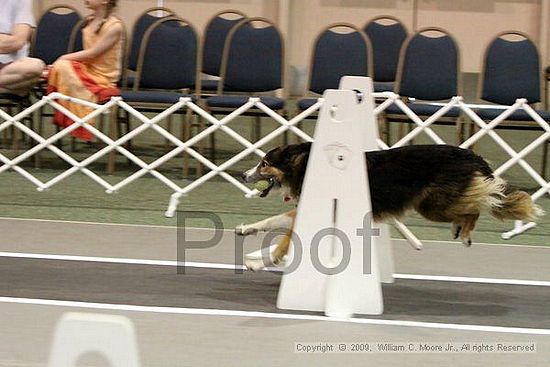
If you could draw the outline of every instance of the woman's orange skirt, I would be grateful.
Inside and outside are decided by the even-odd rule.
[[[57,92],[69,96],[95,103],[103,103],[109,100],[112,96],[116,96],[120,95],[120,90],[100,76],[93,75],[85,63],[75,61],[65,60],[58,60],[53,64],[48,77],[48,93]],[[91,108],[72,102],[64,100],[60,100],[57,102],[70,111],[79,118],[83,118],[93,111]],[[56,110],[54,114],[54,123],[59,126],[64,128],[69,126],[75,122],[72,119],[60,112]],[[87,141],[91,141],[95,138],[91,132],[83,127],[79,127],[70,133],[75,137]],[[86,122],[93,125],[94,123],[93,119]]]

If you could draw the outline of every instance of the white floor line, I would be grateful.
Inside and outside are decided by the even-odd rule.
[[[39,259],[46,260],[71,261],[109,263],[135,265],[168,266],[178,266],[194,268],[220,269],[223,270],[247,270],[244,266],[232,264],[225,264],[202,262],[181,262],[170,260],[160,260],[138,259],[123,258],[103,257],[81,256],[69,255],[4,252],[0,252],[0,257],[9,258]],[[456,282],[493,284],[509,285],[532,286],[550,287],[550,281],[511,279],[472,277],[410,274],[401,274],[397,273],[393,276],[398,279]],[[277,268],[266,268],[265,271],[283,272],[284,268],[279,267]]]
[[[178,228],[177,226],[169,225],[151,225],[135,224],[113,223],[90,222],[61,220],[40,219],[5,217],[0,217],[0,220],[31,221],[51,223],[72,224],[92,225],[116,227],[136,227],[151,228],[168,229],[173,230]],[[533,248],[542,249],[550,249],[550,246],[523,245],[499,243],[474,243],[474,246],[490,246],[513,247]],[[459,241],[453,241],[430,239],[422,239],[423,243],[429,242],[433,243],[449,245],[462,245]],[[186,227],[191,230],[198,230],[202,231],[207,230],[213,230],[209,228],[193,227]],[[407,242],[407,240],[399,238],[392,238],[392,241],[403,242]],[[233,233],[235,229],[231,228],[223,229],[224,232]]]
[[[394,274],[394,278],[399,279],[417,280],[436,281],[455,282],[478,283],[493,284],[510,285],[533,286],[550,287],[550,281],[528,280],[509,279],[491,278],[470,277],[454,276],[441,276],[431,275],[409,274]]]
[[[535,335],[550,335],[550,329],[543,329],[476,325],[423,322],[379,319],[357,318],[340,319],[323,316],[282,313],[274,313],[250,311],[243,311],[212,309],[188,308],[145,306],[121,304],[93,303],[43,299],[22,298],[0,297],[0,303],[24,304],[50,306],[96,309],[115,311],[142,312],[168,314],[180,314],[189,315],[239,317],[311,321],[324,321],[354,324],[363,324],[388,326],[411,327],[468,331],[486,332],[493,333],[505,333]]]

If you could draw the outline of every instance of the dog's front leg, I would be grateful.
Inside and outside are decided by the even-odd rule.
[[[278,265],[283,259],[288,252],[293,232],[295,210],[285,214],[291,218],[291,223],[290,227],[283,237],[279,241],[274,251],[269,254],[269,259],[261,259],[247,260],[245,264],[247,268],[253,271],[257,271],[262,269],[267,266],[274,265]]]
[[[294,209],[286,213],[274,216],[258,222],[248,225],[242,224],[235,228],[235,234],[244,236],[248,235],[255,234],[260,231],[265,231],[265,232],[277,229],[287,229],[291,228],[295,214],[296,210]]]

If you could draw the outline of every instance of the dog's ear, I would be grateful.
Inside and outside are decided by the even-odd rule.
[[[302,152],[294,157],[292,164],[295,167],[300,167],[307,164],[307,159],[309,155],[309,152]]]
[[[268,162],[269,162],[270,165],[277,165],[281,157],[281,148],[279,147],[277,148],[275,148],[266,153],[265,157],[264,155],[264,160]]]

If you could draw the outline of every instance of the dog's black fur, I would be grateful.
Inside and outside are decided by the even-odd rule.
[[[375,217],[380,217],[384,213],[400,214],[404,207],[409,207],[427,187],[439,188],[437,195],[440,196],[440,205],[446,205],[455,200],[466,190],[476,172],[488,178],[493,178],[492,170],[484,159],[469,150],[447,145],[413,145],[382,151],[373,151],[365,153],[366,157],[373,212]],[[277,148],[267,153],[264,159],[270,167],[274,167],[284,173],[284,180],[278,184],[288,187],[293,198],[299,198],[301,191],[311,147],[311,143],[304,143]],[[438,203],[423,204],[437,210]]]

